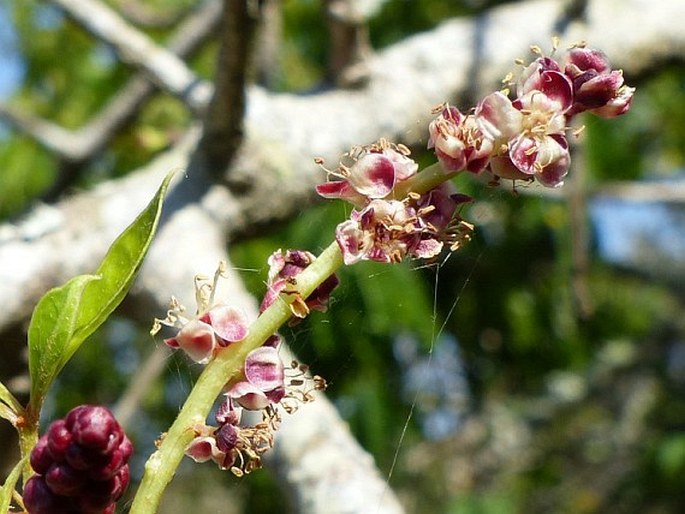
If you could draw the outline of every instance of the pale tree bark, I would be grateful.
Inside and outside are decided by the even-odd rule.
[[[273,94],[254,86],[248,93],[244,141],[226,171],[226,186],[215,182],[195,154],[202,130],[194,127],[174,148],[125,179],[108,182],[56,204],[38,207],[22,222],[0,225],[0,332],[26,320],[37,300],[47,289],[94,268],[113,239],[145,204],[166,172],[172,169],[185,169],[188,179],[176,181],[167,203],[165,219],[129,301],[127,312],[143,325],[149,323],[149,314],[163,312],[172,293],[191,305],[192,276],[197,273],[211,273],[231,241],[299,212],[313,198],[312,185],[324,178],[312,158],[323,157],[331,164],[353,144],[369,143],[382,136],[411,145],[425,145],[425,127],[432,107],[446,100],[459,105],[461,96],[471,91],[482,93],[496,87],[516,57],[526,57],[529,44],[546,45],[563,19],[565,3],[554,0],[540,0],[503,6],[475,19],[450,20],[428,33],[415,36],[377,53],[368,62],[369,75],[365,87],[352,91],[329,91],[313,95]],[[354,442],[330,405],[323,398],[289,419],[279,434],[274,460],[298,502],[298,512],[399,512],[398,503],[363,451]],[[658,9],[644,0],[589,0],[585,17],[567,24],[563,42],[585,41],[604,50],[629,77],[644,73],[665,61],[682,61],[685,54],[685,35],[680,22],[685,16],[685,4],[679,0],[660,2]],[[224,294],[252,309],[254,301],[247,296],[237,276],[232,275]],[[184,92],[193,80],[186,67],[181,77],[189,80],[179,85],[178,76],[167,83],[162,72],[154,76],[160,88]],[[201,102],[179,93],[197,113],[209,99],[205,86]],[[359,491],[363,498],[355,498],[346,491]],[[157,67],[140,65],[154,74]]]

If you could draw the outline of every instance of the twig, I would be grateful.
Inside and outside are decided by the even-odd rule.
[[[189,15],[189,6],[183,5],[179,7],[173,6],[156,7],[146,4],[146,0],[117,0],[115,4],[118,9],[122,12],[123,16],[131,22],[139,26],[158,29],[167,28],[181,21],[185,16]]]
[[[342,87],[357,86],[363,82],[369,71],[364,69],[364,62],[371,56],[372,50],[369,35],[368,22],[381,8],[386,0],[325,0],[330,43],[327,77],[330,82]]]
[[[148,36],[134,28],[108,7],[96,0],[50,0],[62,8],[71,17],[93,34],[114,47],[123,61],[145,70],[159,87],[182,99],[194,112],[202,113],[211,95],[211,85],[196,76],[181,59],[158,45]]]
[[[71,131],[49,121],[38,118],[22,110],[0,102],[0,116],[19,130],[30,136],[64,162],[57,181],[44,196],[45,199],[54,199],[76,179],[84,163],[98,155],[109,143],[114,134],[127,125],[155,90],[155,86],[151,83],[145,74],[141,72],[132,77],[92,120],[78,130]],[[194,52],[218,26],[221,0],[207,0],[201,7],[188,16],[169,39],[168,50],[184,57]]]
[[[210,172],[217,176],[223,175],[227,165],[242,141],[245,106],[247,68],[250,48],[258,16],[256,5],[248,0],[225,0],[221,18],[221,45],[216,69],[214,93],[205,117],[204,134],[199,148],[205,155]]]

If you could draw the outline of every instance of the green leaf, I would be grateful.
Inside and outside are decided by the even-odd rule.
[[[0,417],[8,420],[14,425],[17,418],[24,410],[22,406],[19,402],[5,386],[0,381]]]
[[[146,208],[136,219],[117,239],[112,245],[96,273],[103,280],[89,284],[85,292],[82,308],[79,314],[77,332],[74,338],[79,344],[96,330],[112,313],[126,295],[142,264],[157,228],[162,210],[163,200],[170,181],[175,173],[171,172],[166,176],[156,194]]]
[[[10,512],[9,508],[11,501],[13,492],[21,474],[23,467],[28,459],[28,454],[18,462],[9,474],[4,484],[0,490],[0,512]]]
[[[29,356],[29,370],[31,378],[31,402],[34,407],[39,406],[48,388],[62,368],[73,354],[74,345],[70,344],[76,331],[80,308],[86,286],[92,281],[99,280],[99,276],[89,275],[82,275],[72,279],[63,286],[53,289],[43,296],[37,305],[32,316],[28,332]]]
[[[84,275],[73,278],[66,284],[47,293],[40,301],[34,311],[29,328],[29,369],[32,383],[30,404],[32,413],[37,413],[47,390],[58,374],[84,341],[89,336],[107,319],[123,299],[142,264],[159,222],[164,197],[173,173],[165,178],[155,196],[146,208],[126,230],[113,243],[95,275]]]

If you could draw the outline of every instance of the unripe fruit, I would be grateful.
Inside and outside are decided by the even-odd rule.
[[[123,494],[130,480],[128,462],[133,450],[132,444],[109,410],[104,407],[84,405],[74,408],[64,419],[53,422],[31,452],[30,462],[37,474],[27,481],[24,491],[24,502],[29,514],[114,514],[115,503]]]

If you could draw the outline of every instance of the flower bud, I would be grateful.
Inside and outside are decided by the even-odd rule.
[[[27,482],[24,491],[24,503],[29,514],[77,512],[91,514],[114,513],[115,503],[122,495],[130,480],[128,461],[134,449],[110,411],[104,407],[84,405],[71,410],[64,419],[53,422],[31,452],[30,462],[37,474]]]

